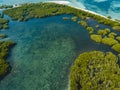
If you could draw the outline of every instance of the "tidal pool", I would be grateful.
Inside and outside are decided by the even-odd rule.
[[[67,15],[61,15],[59,16],[54,16],[46,18],[38,19],[32,19],[26,22],[24,22],[10,21],[10,28],[7,30],[2,30],[0,33],[3,33],[8,35],[8,38],[4,39],[6,40],[12,40],[16,42],[17,43],[15,47],[11,50],[11,55],[8,59],[12,67],[12,69],[11,73],[4,78],[0,83],[0,90],[64,90],[68,89],[69,78],[69,74],[70,68],[75,59],[78,55],[79,54],[86,51],[98,50],[105,51],[111,51],[110,47],[107,46],[102,44],[95,43],[94,41],[90,40],[88,31],[82,26],[70,20],[66,21],[61,18]]]

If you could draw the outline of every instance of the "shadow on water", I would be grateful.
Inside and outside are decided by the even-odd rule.
[[[32,19],[26,22],[24,22],[10,21],[10,29],[0,32],[7,34],[9,37],[4,40],[13,40],[18,44],[12,49],[12,54],[9,58],[9,60],[12,66],[12,70],[10,74],[3,79],[0,83],[0,90],[62,90],[66,89],[66,88],[68,84],[69,73],[71,65],[74,61],[74,60],[78,55],[79,54],[86,51],[96,50],[107,51],[111,51],[111,49],[107,46],[93,42],[89,37],[88,31],[83,27],[74,22],[62,20],[62,17],[66,15],[62,15],[60,16],[55,16],[47,18],[39,19]]]

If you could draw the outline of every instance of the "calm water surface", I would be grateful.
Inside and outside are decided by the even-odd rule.
[[[46,18],[38,19],[32,19],[26,22],[24,22],[10,21],[10,29],[5,31],[4,30],[0,32],[1,33],[5,33],[9,36],[4,40],[12,40],[16,42],[17,44],[12,50],[11,55],[8,59],[13,68],[12,69],[11,73],[4,78],[0,83],[0,90],[64,90],[68,89],[69,75],[69,73],[71,65],[74,61],[74,60],[78,55],[80,53],[87,51],[96,50],[107,51],[111,51],[111,49],[107,46],[100,44],[94,43],[94,41],[90,40],[88,32],[85,28],[72,21],[66,21],[61,18],[66,15],[62,15],[60,16],[55,16]]]

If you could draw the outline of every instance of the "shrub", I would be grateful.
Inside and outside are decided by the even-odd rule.
[[[116,38],[119,42],[120,40],[120,36],[117,36]]]
[[[3,27],[3,29],[8,29],[8,27],[9,29],[8,24],[4,24]]]
[[[111,38],[114,38],[118,35],[116,33],[112,32],[111,33],[110,32],[108,36]]]
[[[116,90],[114,89],[119,88],[120,90],[120,69],[118,63],[117,65],[118,60],[117,55],[116,57],[113,53],[109,52],[105,53],[98,51],[94,51],[90,52],[86,52],[81,54],[76,58],[75,62],[71,68],[70,77],[70,90]]]
[[[106,37],[102,39],[102,43],[107,45],[111,46],[118,43],[118,41],[112,38],[108,38]]]
[[[78,18],[79,17],[76,16],[72,17],[72,21],[76,22]]]
[[[63,17],[63,20],[70,20],[70,18],[68,17]]]
[[[82,20],[77,22],[79,23],[77,24],[80,24],[85,27],[89,26],[88,25],[87,22],[86,22]]]
[[[113,18],[111,16],[107,16],[108,20],[109,19]]]
[[[8,71],[9,70],[9,66],[8,62],[4,61],[6,60],[0,59],[0,78],[5,75]]]
[[[116,30],[120,31],[120,26],[114,26],[112,27],[115,31]]]
[[[108,34],[110,31],[110,29],[106,28],[102,30],[98,30],[97,34],[104,36]]]
[[[98,28],[101,26],[97,25],[94,27]]]
[[[94,41],[98,43],[99,43],[103,40],[102,39],[101,35],[92,34],[91,36],[90,34],[90,38]]]
[[[10,48],[11,48],[16,44],[14,42],[10,41],[1,41],[0,44],[0,79],[5,75],[6,75],[9,70],[10,70],[10,66],[8,62],[7,63],[6,59],[8,56]]]
[[[8,22],[10,21],[6,20],[8,19],[0,18],[0,29],[7,29],[8,27]]]
[[[120,44],[116,44],[112,46],[112,49],[115,50],[115,51],[120,53]]]
[[[107,33],[105,30],[98,30],[97,34],[105,36]]]
[[[87,27],[86,29],[88,30],[90,34],[93,34],[94,33],[94,29],[91,27]]]
[[[108,28],[103,29],[108,33],[110,33],[110,29]]]
[[[5,34],[0,34],[0,38],[6,38],[8,36]]]

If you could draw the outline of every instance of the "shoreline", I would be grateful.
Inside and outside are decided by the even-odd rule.
[[[93,14],[98,15],[102,17],[107,18],[107,17],[103,15],[90,10],[85,9],[78,7],[76,7],[69,4],[72,2],[68,1],[61,1],[63,0],[57,1],[58,0],[54,1],[46,1],[41,3],[54,3],[58,4],[67,5],[73,8],[79,9]],[[20,4],[13,4],[13,8],[20,7],[22,5]],[[28,2],[27,4],[29,4]]]
[[[57,1],[58,0],[54,1],[44,1],[47,2],[54,3],[66,5],[69,5],[71,3],[68,1],[61,1],[63,0]]]
[[[67,5],[71,7],[85,11],[93,14],[98,15],[102,17],[107,18],[107,17],[103,15],[90,10],[85,9],[78,7],[72,6],[70,1],[65,1],[61,0],[59,1],[55,0],[57,1],[45,1],[41,3],[54,3],[58,4]],[[22,5],[20,4],[13,4],[13,6],[12,4],[13,8],[20,7]],[[28,4],[30,3],[26,3],[24,4]],[[113,20],[115,19],[110,19]],[[39,1],[39,3],[40,3],[40,2]]]
[[[54,3],[58,4],[67,5],[73,8],[75,8],[89,13],[97,15],[110,20],[115,21],[119,23],[120,23],[120,22],[115,20],[116,19],[110,19],[107,17],[103,15],[90,10],[85,9],[78,7],[76,7],[69,4],[72,2],[69,1],[45,1],[49,3],[50,2],[50,3]]]
[[[92,14],[97,15],[109,20],[118,22],[119,24],[120,22],[115,20],[116,19],[110,19],[107,17],[101,14],[97,13],[93,11],[82,8],[74,6],[72,6],[70,1],[65,1],[61,0],[59,1],[55,0],[57,1],[50,1],[38,2],[41,3],[54,3],[59,4],[66,5],[70,7],[84,11]],[[13,4],[13,8],[19,7],[24,4]],[[27,4],[31,4],[29,3],[24,3]],[[7,8],[10,9],[12,8]],[[3,8],[2,10],[4,10]]]
[[[33,1],[29,2],[31,1],[17,2],[13,2],[9,3],[5,2],[1,2],[0,6],[3,5],[13,5],[18,4],[19,5],[29,3],[34,3],[47,2],[52,2],[60,4],[64,4],[69,5],[73,7],[82,9],[87,10],[89,11],[89,9],[86,8],[84,3],[83,3],[80,1],[76,2],[78,1],[72,0],[40,0],[38,1]],[[96,10],[90,9],[90,12],[91,11],[97,14],[98,15],[103,15],[101,16],[106,17],[111,16],[112,18],[112,20],[119,20],[119,15],[120,13],[112,11],[108,11],[108,13],[104,12],[105,11],[96,12]],[[98,11],[99,11],[99,10],[98,9]]]
[[[105,16],[100,14],[90,10],[85,9],[78,7],[76,7],[69,4],[72,2],[66,1],[45,1],[47,2],[54,3],[58,4],[67,5],[74,8],[82,10],[87,12],[101,16],[105,18],[108,18]]]

